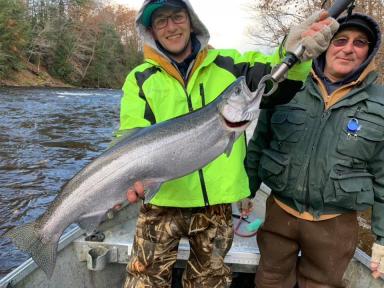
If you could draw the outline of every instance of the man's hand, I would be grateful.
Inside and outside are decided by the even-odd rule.
[[[140,199],[144,199],[144,192],[145,192],[143,183],[140,181],[136,181],[134,184],[134,186],[128,189],[127,194],[127,199],[129,203],[135,203]]]
[[[300,58],[301,61],[305,61],[309,59],[313,59],[317,57],[327,49],[332,38],[339,28],[339,24],[336,20],[329,16],[328,11],[322,10],[311,15],[307,20],[300,24],[291,28],[286,40],[285,47],[287,52],[294,52],[297,46],[301,43],[305,49],[304,53]]]
[[[129,203],[135,203],[140,199],[144,199],[145,193],[143,192],[145,192],[143,183],[139,181],[135,182],[133,187],[128,189],[126,196]],[[122,203],[118,203],[120,204],[116,204],[112,209],[112,213],[111,216],[108,217],[113,218],[113,214],[117,212],[123,208],[124,207]]]
[[[237,203],[240,215],[244,216],[248,216],[253,210],[254,206],[254,202],[251,200],[253,199],[245,198],[243,199]]]
[[[372,275],[376,279],[384,275],[384,246],[377,243],[374,243],[372,247],[372,254],[370,266],[371,267]]]

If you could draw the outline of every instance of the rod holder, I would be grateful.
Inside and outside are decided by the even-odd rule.
[[[96,246],[98,247],[90,248],[86,256],[87,266],[88,269],[94,271],[100,271],[104,269],[108,263],[115,262],[116,255],[117,251],[113,251],[117,249],[113,249],[111,250],[103,246]]]

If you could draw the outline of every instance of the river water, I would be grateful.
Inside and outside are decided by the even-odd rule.
[[[43,213],[48,205],[60,190],[61,186],[67,181],[78,171],[103,151],[111,140],[113,133],[118,127],[118,121],[121,90],[82,89],[0,88],[0,277],[1,278],[29,257],[14,247],[8,239],[1,238],[3,234],[11,228],[33,220]]]

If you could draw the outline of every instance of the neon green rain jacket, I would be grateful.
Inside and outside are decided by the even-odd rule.
[[[196,58],[192,63],[187,79],[183,78],[178,70],[156,45],[144,27],[137,21],[138,30],[144,41],[144,63],[130,72],[123,87],[123,96],[121,102],[120,127],[118,134],[130,129],[144,127],[188,113],[213,101],[221,92],[241,75],[246,75],[248,86],[254,91],[262,76],[270,72],[271,66],[281,62],[278,54],[268,56],[255,52],[249,52],[242,55],[235,50],[222,50],[208,49],[209,34],[187,1],[193,27],[201,46]],[[243,135],[235,143],[229,158],[224,154],[200,170],[178,179],[173,180],[163,184],[151,203],[158,206],[179,207],[195,207],[236,202],[250,195],[248,180],[243,163],[246,151],[246,139]],[[285,91],[289,91],[292,95],[299,89],[310,70],[310,63],[305,63],[293,68],[290,72],[288,77],[291,81],[287,80],[281,85]]]

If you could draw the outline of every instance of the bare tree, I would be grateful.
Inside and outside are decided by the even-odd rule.
[[[254,44],[264,46],[275,47],[279,45],[284,37],[288,32],[290,27],[301,22],[311,14],[322,7],[326,9],[330,7],[334,1],[329,1],[313,0],[299,1],[301,0],[287,0],[283,1],[277,0],[252,0],[249,5],[249,10],[252,15],[261,22],[261,25],[256,25],[248,29],[249,36]],[[384,27],[384,0],[355,0],[355,11],[365,13],[375,18],[383,31]],[[379,82],[384,84],[384,54],[382,46],[376,58],[379,74]]]

